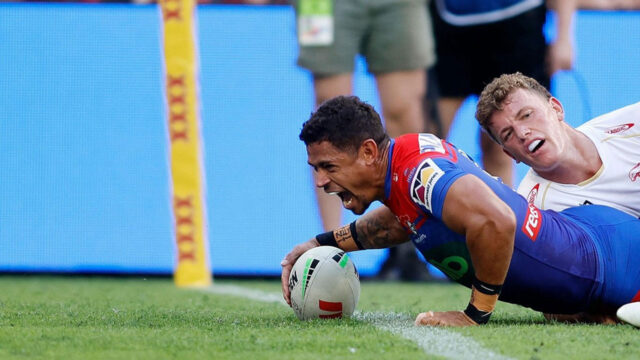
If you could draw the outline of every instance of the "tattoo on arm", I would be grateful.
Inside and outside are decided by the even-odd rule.
[[[350,224],[337,229],[333,233],[339,248],[340,248],[346,251],[355,251],[359,249],[351,232],[351,226]]]
[[[371,217],[363,216],[356,223],[356,228],[358,239],[363,247],[367,249],[385,248],[408,241],[409,237],[400,224],[395,218],[383,217]]]

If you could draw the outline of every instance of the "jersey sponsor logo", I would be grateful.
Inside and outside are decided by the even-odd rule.
[[[430,259],[429,262],[431,263],[444,273],[451,278],[456,281],[460,279],[468,272],[469,268],[469,264],[463,257],[459,256],[451,256],[444,258],[440,263],[434,259]]]
[[[617,125],[606,130],[605,132],[609,134],[614,134],[625,131],[631,128],[636,124],[632,123],[626,123],[628,124],[623,124]]]
[[[432,134],[428,134],[418,134],[418,138],[420,153],[435,152],[443,154],[446,152],[442,144],[442,140]]]
[[[411,239],[415,244],[419,244],[426,240],[426,235],[424,234],[415,234]]]
[[[540,185],[538,182],[530,191],[527,197],[527,200],[529,204],[533,204],[534,203],[539,191],[539,187]]]
[[[444,172],[430,159],[425,159],[418,167],[414,178],[411,185],[410,192],[413,201],[424,206],[429,212],[432,212],[432,196],[435,185],[439,179],[443,176]]]
[[[540,212],[533,204],[529,204],[527,212],[525,216],[525,221],[522,227],[522,231],[533,241],[535,242],[541,227],[542,219]]]
[[[410,216],[405,214],[405,215],[396,216],[397,221],[407,230],[413,234],[413,239],[418,239],[418,243],[424,240],[425,236],[418,233],[418,228],[420,228],[424,222],[424,218],[420,216],[416,217],[414,221],[411,220]]]
[[[632,167],[630,171],[629,169],[629,179],[631,179],[631,181],[635,181],[639,179],[637,178],[640,178],[640,163],[637,163],[636,166]]]
[[[415,236],[418,234],[416,226],[411,220],[409,216],[407,215],[403,215],[399,216],[396,216],[396,218],[401,225],[412,232]]]
[[[414,167],[409,170],[408,168],[404,170],[404,174],[405,178],[408,183],[412,183],[411,182],[415,174],[417,168],[415,167]]]
[[[634,182],[639,178],[640,178],[640,163],[638,163],[630,170],[629,175],[629,177],[633,183]]]
[[[472,285],[475,273],[466,243],[463,241],[452,241],[439,244],[434,244],[427,241],[425,243],[417,247],[423,255],[427,261],[436,267],[444,273],[450,278],[468,287]]]

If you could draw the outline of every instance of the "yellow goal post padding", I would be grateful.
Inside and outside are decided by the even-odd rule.
[[[170,155],[171,181],[171,201],[173,213],[176,256],[176,263],[174,273],[174,281],[177,286],[202,287],[212,285],[212,276],[209,262],[206,211],[206,191],[202,151],[203,145],[200,130],[199,92],[198,81],[198,63],[196,17],[197,5],[195,0],[159,0],[162,19],[164,62],[165,105]]]

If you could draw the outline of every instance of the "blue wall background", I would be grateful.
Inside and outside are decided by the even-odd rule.
[[[163,99],[160,18],[156,6],[51,4],[5,4],[0,4],[0,271],[113,272],[171,273],[174,263],[169,193],[168,153]],[[321,231],[304,146],[296,137],[314,105],[310,75],[295,66],[296,51],[294,15],[289,7],[201,6],[198,10],[202,113],[211,260],[214,274],[278,275],[280,258],[294,245]],[[640,13],[580,11],[576,19],[577,57],[575,71],[555,75],[552,90],[566,106],[569,122],[576,126],[591,117],[640,100]],[[479,153],[473,110],[475,98],[465,102],[449,139],[478,159]],[[362,60],[358,60],[355,93],[379,107],[373,78],[365,72]],[[354,259],[363,275],[373,275],[385,257],[384,250],[356,253]],[[524,166],[517,167],[519,179],[526,170]],[[355,217],[345,213],[345,223]]]

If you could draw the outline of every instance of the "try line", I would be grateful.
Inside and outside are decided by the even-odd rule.
[[[456,333],[440,328],[421,326],[415,326],[412,319],[409,315],[396,313],[368,312],[362,312],[356,311],[353,318],[370,324],[376,327],[416,343],[426,354],[441,356],[451,359],[464,359],[475,358],[505,360],[509,358],[486,349],[481,346],[473,340]],[[200,290],[216,294],[236,296],[256,301],[281,304],[288,307],[281,294],[268,292],[239,286],[217,284]]]

